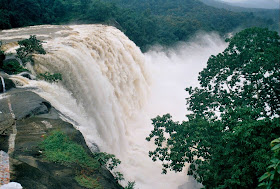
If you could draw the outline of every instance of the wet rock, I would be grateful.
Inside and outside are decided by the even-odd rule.
[[[31,91],[20,89],[13,89],[1,96],[0,97],[0,112],[0,130],[6,126],[5,135],[0,133],[0,150],[8,151],[8,141],[9,139],[8,134],[13,133],[12,126],[16,126],[17,133],[15,140],[15,147],[13,152],[10,156],[11,172],[11,181],[20,182],[23,188],[34,189],[70,189],[84,189],[75,181],[75,177],[77,174],[78,168],[74,166],[70,167],[51,162],[45,159],[40,148],[40,144],[44,139],[46,135],[58,130],[66,134],[74,142],[81,145],[90,156],[92,154],[85,141],[82,134],[71,124],[62,120],[59,112],[52,107],[50,103]],[[117,189],[122,188],[115,180],[111,173],[102,166],[99,170],[92,173],[92,177],[98,179],[99,184],[105,189]],[[14,115],[12,117],[11,108]]]
[[[93,143],[90,143],[88,146],[91,152],[96,153],[100,152],[100,150],[97,144]]]
[[[8,144],[9,146],[8,142],[9,136],[7,135],[2,135],[0,134],[1,135],[0,138],[0,149],[5,152],[7,153],[8,151],[8,146],[9,148]]]
[[[27,72],[23,72],[19,74],[21,76],[27,78],[31,80],[34,80],[35,78],[36,77]]]
[[[34,115],[46,114],[48,113],[51,106],[50,103],[45,100],[35,93],[30,91],[24,91],[18,92],[18,90],[14,90],[16,91],[12,91],[9,93],[10,97],[9,97],[13,112],[15,114],[15,118],[18,120],[29,117],[36,116]]]
[[[5,85],[6,91],[7,91],[13,88],[16,88],[16,86],[12,80],[4,78]]]
[[[3,66],[3,62],[5,59],[5,54],[0,52],[0,70]]]
[[[2,97],[2,99],[0,95],[0,135],[6,136],[8,135],[12,132],[11,129],[11,128],[15,121],[10,112],[8,104],[7,98]],[[4,142],[5,141],[1,141],[1,138],[0,140],[1,142],[1,147],[4,148],[2,145],[4,145],[5,147]]]

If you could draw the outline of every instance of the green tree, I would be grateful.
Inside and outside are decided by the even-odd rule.
[[[268,166],[267,171],[259,180],[261,182],[259,185],[259,187],[270,189],[275,189],[279,188],[280,184],[280,138],[277,138],[271,142],[271,150],[273,151],[273,155],[270,161],[272,163]]]
[[[17,50],[16,48],[17,56],[17,57],[21,59],[24,64],[25,64],[30,61],[31,62],[33,62],[32,55],[33,54],[37,53],[38,54],[46,54],[45,50],[43,48],[42,44],[43,42],[37,39],[35,35],[31,35],[29,39],[25,39],[20,41],[18,41],[18,43],[20,47]]]
[[[94,0],[90,5],[87,13],[85,17],[85,19],[89,20],[95,23],[96,22],[103,22],[107,21],[113,17],[118,9],[114,4],[113,4],[98,0]]]
[[[181,123],[174,122],[169,114],[152,119],[154,129],[147,138],[148,141],[153,141],[157,147],[154,151],[149,152],[149,156],[155,161],[159,160],[163,162],[163,173],[166,173],[168,169],[181,172],[186,163],[190,163],[188,174],[193,176],[207,188],[256,188],[258,184],[258,178],[264,173],[270,159],[269,142],[280,136],[280,100],[280,64],[280,38],[277,33],[261,28],[249,28],[238,33],[233,37],[226,40],[230,44],[224,51],[216,56],[211,56],[207,63],[207,67],[199,74],[200,88],[194,88],[190,87],[185,90],[190,94],[187,100],[187,109],[193,113],[187,115],[187,120]]]

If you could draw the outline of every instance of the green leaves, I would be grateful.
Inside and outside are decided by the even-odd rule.
[[[238,33],[233,37],[227,40],[230,44],[223,53],[221,53],[216,56],[211,56],[208,61],[207,66],[200,74],[199,79],[200,83],[204,90],[208,92],[210,96],[215,96],[216,98],[211,99],[207,106],[215,106],[210,109],[217,107],[229,107],[233,109],[240,105],[245,106],[250,106],[255,109],[255,108],[262,109],[262,114],[259,116],[271,116],[275,114],[279,114],[280,108],[280,103],[279,99],[280,93],[280,74],[279,76],[280,70],[280,38],[277,33],[261,28],[249,28]],[[202,115],[208,112],[206,109],[202,109],[196,106],[192,106],[192,111],[199,111]],[[191,99],[189,103],[194,103]]]
[[[161,160],[164,174],[168,170],[181,171],[187,162],[190,166],[187,172],[207,188],[256,188],[258,184],[258,178],[263,174],[266,167],[273,169],[261,178],[265,181],[278,179],[278,160],[274,158],[270,161],[269,142],[280,136],[280,90],[280,51],[280,38],[276,32],[272,32],[266,29],[256,28],[250,28],[237,33],[234,37],[227,39],[229,46],[221,53],[216,56],[211,56],[207,63],[207,67],[199,74],[200,87],[195,88],[189,87],[185,89],[189,94],[187,100],[187,109],[193,113],[186,116],[188,120],[181,123],[174,122],[169,114],[152,118],[154,129],[146,140],[154,142],[157,147],[154,151],[149,152],[149,156],[155,161]],[[280,149],[279,140],[274,140],[272,149],[276,151]]]
[[[262,175],[259,179],[260,184],[258,185],[260,188],[275,189],[279,188],[280,184],[280,138],[277,138],[271,142],[271,151],[273,151],[273,155],[271,161],[270,159],[270,164],[267,168],[267,172]]]
[[[37,39],[35,35],[31,35],[29,39],[23,39],[25,40],[18,41],[18,43],[20,47],[17,50],[16,48],[17,56],[17,57],[21,59],[24,65],[25,64],[28,62],[32,62],[33,64],[32,54],[46,54],[45,50],[43,48],[42,44],[43,42]]]
[[[55,162],[67,166],[75,168],[80,172],[74,179],[81,185],[87,188],[102,188],[97,179],[92,177],[93,175],[92,173],[96,171],[100,171],[100,167],[104,166],[111,171],[117,167],[121,162],[120,160],[115,157],[115,155],[102,152],[92,154],[88,154],[88,152],[80,145],[71,140],[67,135],[59,131],[54,131],[44,139],[41,144],[41,148],[43,149],[43,154],[46,159],[50,161]],[[122,173],[118,172],[113,172],[114,177],[117,181],[124,180]]]
[[[270,150],[274,151],[278,151],[280,148],[280,142],[278,141],[272,141],[275,143],[279,143],[276,145],[274,147],[272,143],[273,148]],[[278,138],[278,140],[279,140],[279,139]]]
[[[110,170],[112,170],[118,166],[121,162],[120,160],[115,157],[115,155],[106,153],[104,152],[99,152],[101,153],[96,153],[94,156],[96,160],[101,164],[99,165],[103,165],[105,166]]]
[[[39,79],[44,79],[44,80],[52,83],[53,82],[58,82],[60,80],[61,82],[62,78],[62,74],[60,73],[56,73],[52,74],[48,72],[44,72],[46,73],[40,74],[38,76]]]

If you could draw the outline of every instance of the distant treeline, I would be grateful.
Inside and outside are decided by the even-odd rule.
[[[276,23],[279,23],[280,18],[279,15],[279,7],[275,7],[275,9],[269,9],[251,8],[247,8],[235,6],[233,6],[224,2],[219,1],[215,0],[199,0],[209,6],[210,6],[222,9],[224,9],[235,12],[249,12],[253,14],[258,17],[271,19],[272,20]],[[274,27],[278,26],[277,29],[279,28],[280,27],[276,24],[275,23]],[[277,28],[274,28],[272,29],[276,29]]]
[[[208,6],[197,0],[102,0],[15,0],[0,0],[0,29],[6,29],[34,25],[46,24],[97,23],[102,23],[116,26],[120,29],[143,50],[154,44],[171,45],[179,41],[186,40],[190,38],[197,30],[211,31],[216,31],[223,34],[239,27],[243,28],[253,26],[270,26],[274,24],[274,20],[256,17],[251,13],[245,13],[233,12]]]

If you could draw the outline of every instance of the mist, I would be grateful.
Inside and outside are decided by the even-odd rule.
[[[207,34],[205,33],[199,33],[189,42],[179,44],[173,48],[165,49],[161,47],[155,47],[145,54],[146,60],[149,68],[152,73],[153,81],[151,89],[151,101],[148,105],[154,107],[156,113],[161,114],[171,113],[177,122],[185,119],[186,109],[186,103],[185,99],[187,94],[185,90],[186,87],[194,86],[198,86],[198,74],[206,66],[208,58],[212,55],[216,55],[224,50],[227,45],[224,41],[218,34],[212,33]]]
[[[255,1],[249,0],[220,0],[218,1],[226,2],[235,6],[238,6],[248,8],[257,8],[274,9],[280,9],[280,4],[278,0],[253,0]]]
[[[123,158],[121,169],[124,172],[127,179],[136,181],[136,188],[147,189],[153,188],[168,189],[173,189],[177,188],[184,189],[193,189],[202,187],[191,177],[187,176],[188,164],[181,173],[168,172],[166,176],[161,174],[161,162],[153,162],[148,156],[148,151],[156,148],[151,142],[144,141],[149,134],[153,127],[151,124],[151,118],[168,113],[170,113],[176,121],[180,121],[184,120],[187,113],[185,99],[187,95],[185,88],[189,86],[198,86],[198,73],[206,66],[208,58],[212,55],[216,55],[224,50],[227,45],[221,37],[214,33],[198,33],[191,41],[179,44],[175,47],[167,49],[159,46],[154,47],[145,54],[146,66],[151,78],[150,90],[149,91],[150,94],[146,104],[129,123],[129,144],[131,144],[131,149],[129,149],[129,155]]]

